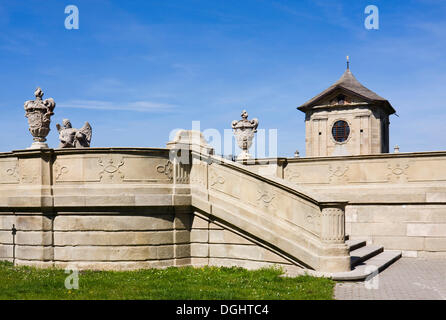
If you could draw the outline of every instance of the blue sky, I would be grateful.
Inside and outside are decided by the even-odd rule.
[[[23,108],[23,101],[33,99],[34,88],[41,86],[46,98],[53,97],[57,103],[48,138],[49,147],[56,147],[58,142],[55,124],[69,117],[75,127],[81,127],[86,120],[94,127],[92,146],[164,147],[173,128],[190,129],[194,120],[201,120],[201,129],[214,128],[221,131],[230,128],[231,120],[239,119],[242,108],[260,121],[259,129],[278,129],[278,155],[291,157],[296,149],[305,154],[304,115],[297,107],[336,81],[345,70],[345,55],[351,55],[351,71],[364,85],[390,101],[400,117],[391,116],[391,146],[399,144],[402,152],[417,151],[446,150],[445,122],[446,118],[446,1],[425,0],[389,1],[352,1],[192,0],[175,1],[35,0],[2,0],[0,4],[1,116],[0,152],[27,148],[32,142]],[[373,4],[379,8],[380,30],[368,30],[364,28],[365,6]],[[64,8],[71,3],[79,7],[79,30],[66,30]]]

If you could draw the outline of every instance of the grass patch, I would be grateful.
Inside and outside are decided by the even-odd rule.
[[[253,299],[257,300],[266,299],[332,299],[334,283],[331,279],[300,276],[295,278],[279,277],[282,271],[276,268],[272,268],[249,271],[243,268],[209,267],[198,268],[188,267],[172,267],[165,269],[149,269],[133,271],[79,271],[79,289],[67,290],[64,285],[67,274],[62,269],[41,269],[30,267],[14,267],[10,262],[0,262],[0,299],[117,299],[209,299],[213,300],[224,299]]]

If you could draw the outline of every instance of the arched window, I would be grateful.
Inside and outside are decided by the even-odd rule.
[[[350,130],[349,126],[347,122],[342,120],[337,120],[334,124],[332,128],[332,134],[334,139],[338,142],[342,142],[346,141],[349,135],[350,131]]]

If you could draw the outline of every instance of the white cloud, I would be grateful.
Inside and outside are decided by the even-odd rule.
[[[57,107],[62,108],[90,109],[101,110],[120,110],[125,111],[148,112],[167,112],[172,111],[175,107],[174,105],[162,103],[147,101],[141,101],[127,102],[119,103],[106,101],[88,100],[73,100],[71,101],[63,102],[57,104]]]

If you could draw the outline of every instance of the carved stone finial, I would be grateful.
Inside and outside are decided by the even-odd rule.
[[[37,99],[41,99],[42,98],[44,94],[41,88],[39,86],[34,93],[34,94]]]
[[[84,126],[80,129],[73,128],[69,119],[63,119],[62,124],[64,125],[56,124],[56,126],[59,132],[59,139],[60,141],[59,148],[83,148],[90,147],[90,145],[92,134],[92,129],[89,123],[85,122]]]
[[[236,120],[232,121],[232,126],[237,143],[242,152],[238,155],[237,160],[241,160],[250,159],[251,155],[247,152],[251,146],[254,135],[257,131],[258,123],[258,119],[255,118],[251,120],[248,120],[248,114],[246,110],[243,110],[241,114],[242,120]]]
[[[34,93],[36,100],[29,100],[24,103],[24,108],[26,113],[24,117],[28,118],[29,130],[33,137],[34,142],[29,149],[35,149],[48,148],[48,146],[45,142],[47,136],[50,131],[50,119],[52,115],[54,115],[53,111],[56,105],[55,101],[51,98],[44,100],[42,98],[44,94],[41,88],[39,86]]]

